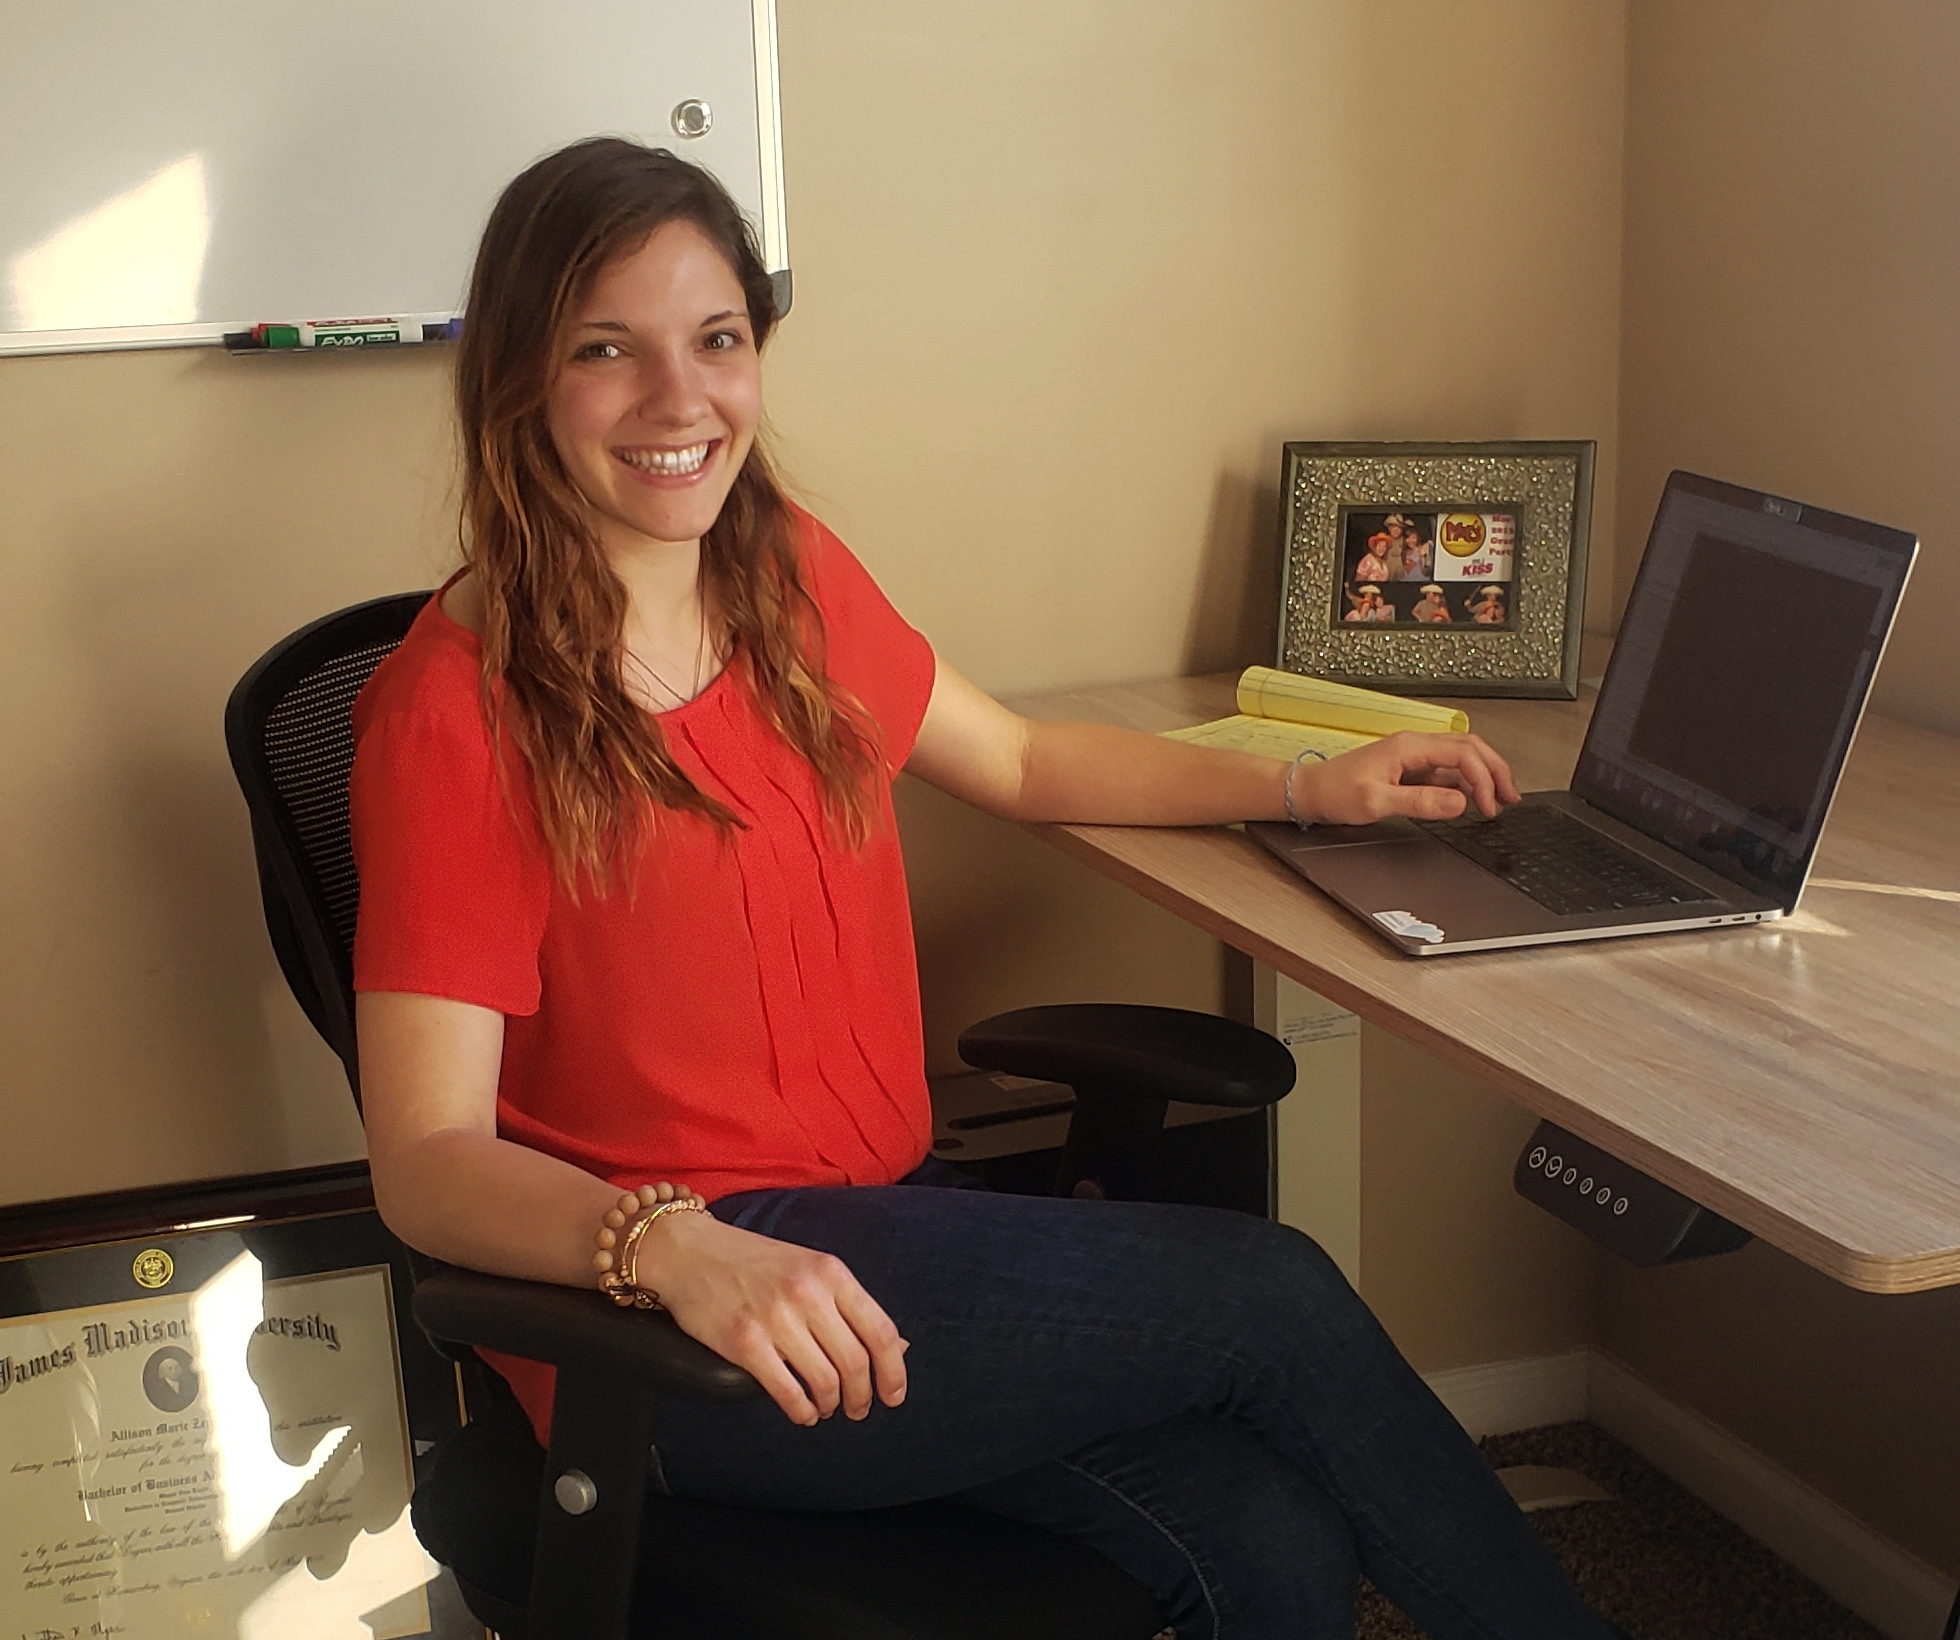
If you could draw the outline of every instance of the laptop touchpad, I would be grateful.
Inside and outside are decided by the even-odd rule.
[[[1316,824],[1301,832],[1271,822],[1260,828],[1284,839],[1283,853],[1300,854],[1319,849],[1406,840],[1417,841],[1425,839],[1427,834],[1406,817],[1394,817],[1371,824],[1347,826]]]
[[[1555,930],[1567,924],[1495,875],[1468,864],[1452,850],[1409,827],[1409,833],[1366,846],[1297,853],[1295,866],[1310,880],[1364,915],[1400,910],[1441,930],[1453,942]]]

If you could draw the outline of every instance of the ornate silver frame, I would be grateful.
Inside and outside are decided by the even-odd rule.
[[[1283,563],[1278,664],[1283,669],[1399,693],[1576,699],[1595,455],[1593,441],[1519,441],[1462,443],[1289,442],[1283,447]],[[1330,621],[1341,557],[1343,512],[1358,507],[1439,510],[1479,505],[1514,507],[1521,513],[1513,594],[1516,615],[1512,628],[1339,626]]]

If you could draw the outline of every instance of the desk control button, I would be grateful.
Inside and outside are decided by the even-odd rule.
[[[1513,1183],[1519,1194],[1637,1265],[1648,1266],[1735,1250],[1750,1239],[1746,1231],[1610,1154],[1550,1123],[1542,1123],[1518,1156]]]

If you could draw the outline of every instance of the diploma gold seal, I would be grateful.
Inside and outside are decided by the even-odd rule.
[[[169,1254],[161,1249],[151,1248],[139,1253],[132,1264],[132,1275],[137,1284],[145,1289],[156,1290],[168,1285],[174,1274],[174,1264]]]

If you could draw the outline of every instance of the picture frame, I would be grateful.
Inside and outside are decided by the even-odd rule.
[[[345,1633],[356,1618],[376,1640],[484,1640],[453,1583],[416,1540],[406,1507],[423,1457],[462,1422],[458,1367],[437,1353],[412,1320],[409,1255],[378,1219],[364,1162],[0,1209],[0,1441],[10,1460],[0,1472],[0,1614],[23,1633],[112,1633],[141,1640],[207,1632],[297,1640]]]
[[[1576,699],[1596,446],[1586,441],[1287,442],[1282,469],[1282,580],[1277,664],[1284,670],[1395,693]]]

